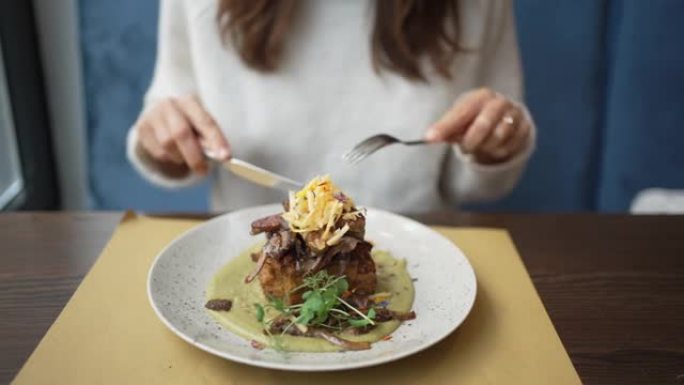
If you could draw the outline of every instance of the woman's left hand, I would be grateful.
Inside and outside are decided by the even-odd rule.
[[[478,163],[489,164],[501,163],[513,157],[524,149],[532,130],[531,123],[518,105],[502,95],[487,88],[482,88],[464,94],[456,101],[451,109],[445,113],[441,119],[430,127],[426,134],[426,140],[433,142],[446,142],[459,145],[463,153],[473,155]]]

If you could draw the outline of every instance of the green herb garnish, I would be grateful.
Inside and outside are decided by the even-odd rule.
[[[348,323],[353,327],[363,327],[374,324],[372,320],[375,318],[375,309],[371,308],[368,312],[367,314],[367,318],[357,319],[352,319],[348,320]]]
[[[256,308],[256,317],[259,322],[263,322],[265,314],[265,311],[262,305],[258,304],[254,304]]]
[[[255,304],[257,320],[263,324],[265,330],[270,336],[270,328],[275,320],[289,320],[289,324],[283,328],[281,335],[286,333],[293,327],[297,327],[300,331],[306,330],[310,327],[331,329],[336,331],[340,331],[349,328],[362,328],[375,325],[376,310],[370,307],[366,314],[343,299],[349,288],[348,282],[344,276],[335,277],[330,275],[325,271],[321,271],[304,279],[302,285],[291,290],[289,294],[302,290],[303,303],[295,305],[286,305],[281,298],[271,298],[266,305]],[[265,320],[266,309],[272,309],[278,314],[269,320]]]

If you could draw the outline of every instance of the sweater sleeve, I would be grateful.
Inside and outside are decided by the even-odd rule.
[[[196,91],[194,73],[184,0],[161,0],[159,8],[160,12],[159,19],[157,56],[152,82],[145,95],[143,111],[163,99],[187,95]],[[188,169],[185,173],[170,172],[148,155],[140,146],[137,131],[134,126],[129,129],[126,146],[127,157],[134,168],[149,181],[160,186],[170,188],[186,186],[197,182],[203,178]]]
[[[484,20],[488,28],[479,51],[482,56],[482,63],[480,75],[480,82],[482,86],[491,88],[516,102],[532,125],[529,139],[522,151],[504,163],[489,165],[477,163],[472,156],[463,154],[459,147],[455,146],[448,162],[449,168],[443,177],[449,194],[459,203],[494,200],[502,197],[512,190],[519,179],[534,149],[536,141],[536,127],[528,110],[522,103],[523,93],[522,76],[512,2],[508,0],[491,0],[489,4],[489,11]]]

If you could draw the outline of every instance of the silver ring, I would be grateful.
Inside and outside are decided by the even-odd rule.
[[[510,125],[514,125],[515,121],[515,120],[511,115],[507,115],[503,117],[502,121],[507,124]]]

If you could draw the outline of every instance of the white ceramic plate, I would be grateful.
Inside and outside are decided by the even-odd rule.
[[[201,349],[227,359],[255,366],[296,371],[329,371],[371,366],[399,359],[425,349],[446,337],[462,323],[472,308],[476,293],[476,279],[472,267],[462,252],[450,241],[424,225],[404,217],[380,210],[368,209],[367,216],[366,238],[374,243],[377,249],[388,250],[396,257],[406,259],[409,273],[415,280],[415,299],[413,308],[418,318],[402,325],[393,333],[391,339],[373,344],[371,350],[336,353],[282,353],[270,349],[256,350],[246,340],[222,328],[204,309],[206,286],[218,269],[258,240],[248,234],[252,220],[281,211],[280,205],[269,205],[241,210],[218,217],[192,229],[175,240],[159,254],[150,270],[148,280],[148,295],[153,308],[163,323],[184,340]]]

